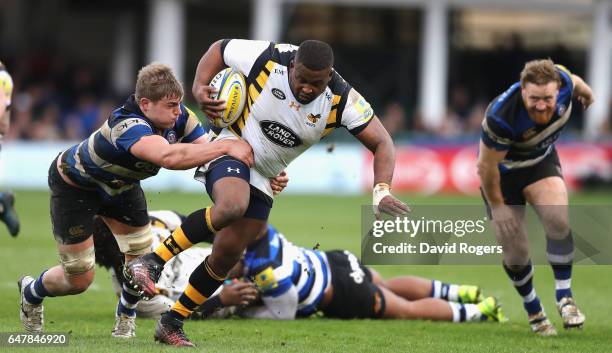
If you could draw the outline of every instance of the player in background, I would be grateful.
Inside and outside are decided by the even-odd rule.
[[[242,317],[269,319],[293,319],[297,317],[307,317],[320,310],[325,317],[345,319],[421,319],[458,322],[493,320],[506,321],[498,301],[493,297],[484,298],[479,287],[444,283],[440,281],[411,276],[403,276],[385,280],[376,271],[361,264],[355,255],[346,250],[325,251],[313,250],[295,246],[270,225],[265,235],[248,246],[245,255],[231,272],[229,276],[252,278],[260,293],[261,304],[238,310]],[[227,306],[231,286],[225,285],[218,298],[213,297],[201,309],[210,313],[215,307]],[[245,281],[235,281],[233,285],[244,285]],[[245,291],[244,298],[251,294]]]
[[[216,117],[225,109],[225,102],[210,99],[213,88],[208,85],[215,74],[225,67],[232,67],[245,75],[248,88],[247,105],[241,118],[231,126],[219,132],[217,139],[244,139],[253,147],[255,159],[254,169],[226,155],[197,170],[196,178],[203,180],[214,205],[189,214],[180,228],[152,253],[127,265],[127,277],[150,298],[154,292],[154,284],[164,263],[178,253],[216,233],[212,254],[191,275],[188,287],[169,313],[161,317],[154,336],[158,341],[177,346],[193,346],[183,332],[183,321],[216,290],[239,259],[247,245],[266,232],[268,216],[273,203],[273,193],[267,180],[278,175],[293,160],[336,128],[344,127],[374,154],[374,175],[373,202],[376,212],[382,211],[395,216],[407,213],[409,207],[389,193],[395,162],[395,151],[391,138],[376,116],[369,103],[333,69],[333,51],[328,44],[314,40],[304,41],[299,47],[262,41],[231,39],[214,42],[198,63],[192,94],[209,119]]]
[[[570,116],[573,98],[577,98],[585,110],[595,100],[590,87],[579,77],[571,73],[561,65],[556,65],[550,60],[536,60],[526,63],[519,80],[489,104],[483,124],[479,147],[478,170],[484,199],[493,222],[498,243],[503,246],[503,266],[523,301],[532,330],[538,334],[545,336],[556,335],[556,330],[547,317],[533,286],[534,269],[528,253],[528,241],[524,222],[526,201],[533,206],[546,232],[547,242],[547,256],[553,270],[555,281],[557,307],[566,328],[583,326],[585,315],[577,308],[571,289],[571,278],[574,249],[568,214],[568,195],[556,149],[554,145]]]
[[[113,111],[103,125],[88,138],[61,153],[50,165],[48,179],[51,192],[51,218],[61,264],[43,271],[37,279],[24,275],[18,282],[21,300],[20,318],[26,331],[38,333],[43,331],[43,299],[47,297],[73,295],[84,292],[94,280],[94,246],[91,234],[94,215],[99,215],[111,230],[127,261],[149,252],[152,238],[145,196],[139,181],[156,175],[160,168],[179,170],[189,169],[228,154],[249,166],[253,163],[252,148],[244,141],[218,141],[210,142],[196,115],[183,105],[183,88],[169,67],[155,62],[142,68],[138,74],[135,91],[122,106]],[[133,335],[134,309],[140,294],[124,285],[112,336],[125,337]]]
[[[0,61],[0,144],[2,141],[2,137],[9,131],[11,110],[11,99],[13,87],[13,82],[11,77],[3,63]],[[0,218],[6,225],[10,234],[14,237],[18,235],[20,228],[20,224],[18,216],[14,208],[14,202],[15,202],[13,193],[9,191],[0,192]]]

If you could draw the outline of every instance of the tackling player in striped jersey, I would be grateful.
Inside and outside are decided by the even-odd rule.
[[[51,218],[61,264],[44,271],[37,279],[27,276],[22,277],[18,283],[21,296],[21,321],[27,332],[43,332],[43,309],[42,302],[45,297],[72,295],[84,292],[94,279],[94,249],[92,237],[93,217],[98,214],[111,230],[127,261],[149,252],[152,239],[146,202],[140,181],[157,174],[160,168],[175,169],[189,169],[226,154],[230,154],[247,165],[252,165],[252,149],[243,141],[210,141],[195,115],[182,104],[183,88],[169,67],[154,63],[144,67],[139,71],[134,95],[130,96],[123,106],[116,109],[98,130],[87,139],[63,152],[51,163],[48,176],[51,193]],[[120,322],[134,320],[131,310],[139,298],[139,293],[124,286],[113,337],[131,337],[134,330],[117,330],[131,326]]]
[[[532,283],[534,268],[528,255],[528,240],[523,222],[526,202],[533,206],[546,231],[547,237],[547,256],[554,272],[557,306],[566,328],[582,326],[586,318],[576,306],[571,289],[571,273],[574,248],[569,224],[567,189],[563,179],[560,162],[554,145],[570,117],[573,97],[578,99],[585,110],[594,101],[593,94],[590,88],[581,78],[549,60],[535,60],[525,64],[519,81],[490,103],[483,123],[479,150],[478,169],[484,199],[495,228],[497,240],[504,250],[504,268],[521,296],[533,331],[543,336],[556,335],[556,330],[546,316]]]
[[[10,126],[11,104],[11,100],[13,88],[13,82],[11,76],[2,62],[0,62],[0,144],[2,141],[3,136],[8,132]],[[12,236],[17,236],[20,228],[20,224],[18,216],[14,208],[14,196],[12,192],[7,191],[5,192],[0,192],[0,218],[6,225],[9,231]]]
[[[232,39],[216,41],[204,55],[198,65],[192,91],[201,108],[209,118],[217,117],[225,108],[225,102],[211,99],[212,88],[208,83],[220,70],[229,66],[245,75],[248,88],[247,104],[242,116],[235,124],[219,132],[217,140],[245,139],[254,148],[255,163],[253,169],[226,155],[197,170],[196,178],[203,181],[214,205],[192,213],[175,233],[151,254],[127,265],[126,275],[148,296],[153,294],[156,277],[164,263],[178,253],[199,242],[210,233],[218,233],[212,253],[192,275],[189,286],[170,312],[160,320],[155,335],[156,339],[168,344],[180,346],[194,346],[183,333],[183,321],[219,287],[248,244],[266,231],[267,220],[272,206],[274,193],[267,180],[280,174],[289,163],[336,128],[344,127],[374,154],[374,174],[373,203],[376,213],[381,211],[395,216],[408,213],[409,207],[389,193],[395,162],[395,151],[391,138],[378,119],[369,103],[333,69],[333,51],[327,43],[309,39],[298,46],[268,42]]]

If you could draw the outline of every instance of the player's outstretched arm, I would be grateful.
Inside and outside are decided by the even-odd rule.
[[[571,75],[574,86],[573,96],[579,100],[583,106],[585,110],[594,102],[594,96],[592,91],[589,85],[580,77],[574,74]]]
[[[170,144],[162,137],[157,135],[150,135],[142,138],[131,146],[130,152],[136,157],[167,169],[178,170],[183,170],[190,169],[205,164],[214,159],[225,155],[229,155],[240,160],[249,166],[252,166],[254,158],[251,146],[245,140],[222,140],[199,144],[190,144],[186,143]]]
[[[209,98],[210,94],[215,92],[215,89],[209,84],[216,73],[227,67],[224,62],[221,49],[221,39],[212,44],[200,60],[197,67],[192,90],[193,95],[200,108],[210,119],[219,118],[225,109],[225,100],[216,100]]]
[[[390,187],[393,175],[395,160],[395,150],[392,139],[377,117],[373,116],[371,121],[365,129],[355,136],[357,139],[374,154],[374,175],[373,204],[375,213],[383,212],[395,216],[403,215],[411,211],[407,205],[390,194]]]

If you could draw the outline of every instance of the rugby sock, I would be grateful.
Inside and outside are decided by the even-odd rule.
[[[132,317],[136,315],[136,307],[140,297],[137,292],[131,289],[124,283],[123,287],[120,300],[117,307],[116,315],[118,316],[122,314]]]
[[[561,240],[547,239],[547,256],[553,270],[555,281],[556,297],[557,303],[564,297],[572,297],[571,284],[572,267],[574,251],[573,240],[571,230],[566,238]]]
[[[173,257],[197,243],[202,242],[212,243],[214,239],[214,234],[218,231],[212,226],[211,213],[211,207],[207,207],[196,211],[187,216],[181,225],[174,231],[172,235],[165,239],[155,250],[150,257],[158,264],[163,265]]]
[[[435,298],[439,298],[448,301],[459,302],[459,285],[453,284],[449,284],[436,280],[432,280],[432,288],[431,297]]]
[[[462,304],[460,303],[450,302],[448,303],[452,310],[453,314],[453,322],[479,321],[483,320],[483,316],[480,310],[476,304]]]
[[[189,284],[170,310],[167,315],[175,319],[183,320],[189,317],[195,308],[203,304],[215,291],[223,282],[224,278],[214,273],[208,264],[208,256],[192,273],[189,279]]]
[[[47,290],[44,286],[42,281],[43,277],[47,270],[44,270],[41,274],[37,280],[31,282],[24,290],[24,295],[26,302],[33,305],[37,305],[42,303],[44,297],[54,297]]]
[[[522,296],[525,310],[531,315],[536,314],[543,310],[539,299],[533,285],[533,279],[534,269],[530,260],[529,262],[524,268],[517,272],[514,272],[504,264],[504,268],[507,274],[512,281],[518,293]]]

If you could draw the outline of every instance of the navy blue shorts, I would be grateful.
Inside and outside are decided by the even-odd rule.
[[[225,177],[237,177],[242,179],[249,183],[250,179],[250,170],[248,166],[242,162],[230,156],[224,156],[212,162],[205,174],[205,184],[207,192],[214,203],[213,192],[213,186],[216,181]],[[268,195],[256,188],[250,185],[250,199],[248,207],[244,215],[245,218],[251,218],[259,220],[267,221],[272,207],[273,201]],[[196,172],[196,179],[198,176],[200,172]]]

